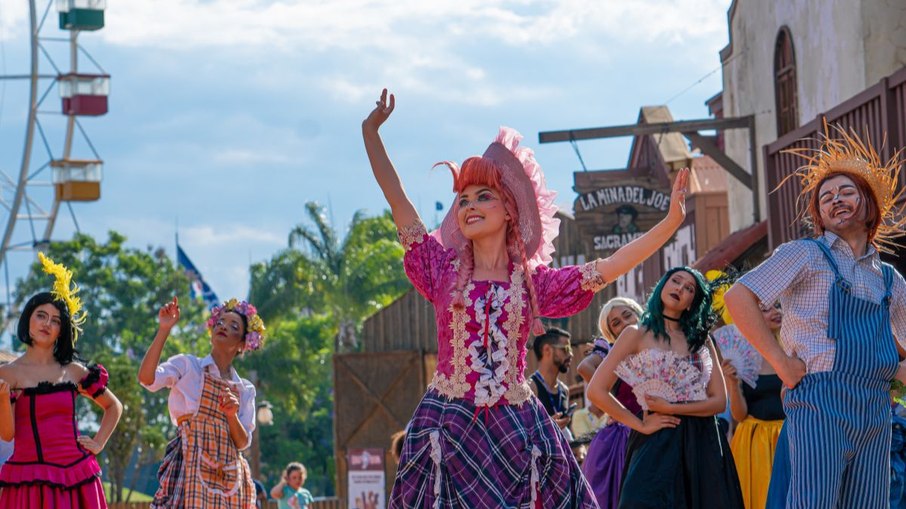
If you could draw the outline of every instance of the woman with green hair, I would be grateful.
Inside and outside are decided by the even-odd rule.
[[[589,399],[615,419],[631,429],[619,504],[620,508],[667,507],[743,509],[743,502],[735,466],[725,437],[719,432],[715,416],[726,408],[727,397],[720,365],[712,361],[718,357],[708,333],[716,318],[711,308],[712,300],[711,287],[699,272],[688,267],[677,267],[668,271],[657,284],[648,300],[647,309],[638,326],[630,326],[625,329],[595,374],[588,389]],[[631,412],[610,392],[618,377],[631,386],[642,411],[640,416]]]

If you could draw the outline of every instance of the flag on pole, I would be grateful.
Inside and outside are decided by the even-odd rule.
[[[200,273],[177,242],[177,261],[184,269],[186,274],[190,280],[190,297],[193,299],[201,298],[209,309],[220,303],[219,299],[209,285],[205,282]]]

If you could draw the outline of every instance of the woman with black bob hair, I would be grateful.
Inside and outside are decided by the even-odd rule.
[[[17,328],[17,339],[28,346],[32,346],[34,341],[29,333],[29,319],[36,309],[41,306],[47,304],[53,305],[60,313],[59,317],[61,322],[60,333],[53,347],[52,353],[54,358],[59,364],[64,366],[73,362],[82,360],[74,346],[72,324],[68,309],[63,302],[55,300],[51,292],[41,292],[31,297],[26,303],[19,320]]]
[[[719,432],[715,416],[726,408],[727,396],[715,348],[707,333],[717,319],[712,310],[711,287],[699,272],[689,267],[677,267],[668,271],[656,285],[647,302],[647,309],[638,326],[626,327],[593,377],[588,390],[589,399],[613,418],[631,428],[619,504],[619,508],[653,508],[666,507],[743,509],[743,502],[736,470],[725,436]],[[630,385],[643,411],[637,415],[628,410],[610,392],[618,377]]]
[[[0,439],[15,440],[13,455],[0,468],[0,509],[28,507],[65,507],[85,509],[102,509],[107,507],[96,456],[103,450],[122,413],[122,405],[113,393],[107,389],[108,373],[100,364],[82,364],[74,346],[86,318],[69,270],[39,253],[39,258],[45,272],[56,277],[52,291],[38,293],[28,300],[19,319],[16,337],[26,345],[25,352],[13,362],[0,367]],[[76,395],[86,396],[104,410],[98,430],[93,437],[79,434],[75,410]]]

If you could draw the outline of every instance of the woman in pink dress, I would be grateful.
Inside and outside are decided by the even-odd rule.
[[[385,89],[376,107],[363,123],[364,141],[375,178],[388,201],[405,250],[404,267],[415,288],[435,307],[438,336],[438,356],[435,376],[408,425],[397,474],[389,503],[389,508],[597,508],[597,504],[565,439],[531,390],[524,377],[526,345],[530,332],[542,329],[540,317],[567,317],[589,306],[595,292],[655,252],[670,237],[683,220],[687,169],[678,173],[668,216],[660,224],[607,259],[595,260],[582,266],[548,267],[559,222],[555,217],[554,193],[546,188],[542,172],[530,149],[518,146],[522,135],[504,127],[482,156],[467,159],[461,166],[444,162],[453,172],[455,201],[439,230],[429,235],[403,188],[377,131],[393,111],[394,99]]]
[[[0,439],[15,441],[13,454],[0,469],[0,509],[18,509],[32,507],[47,509],[65,508],[100,509],[107,507],[96,456],[103,450],[122,413],[122,405],[107,387],[108,373],[102,366],[95,364],[86,366],[79,362],[74,346],[85,318],[79,301],[70,287],[71,272],[39,254],[45,271],[58,277],[52,291],[36,294],[26,304],[18,323],[17,338],[26,345],[25,354],[0,369]],[[75,401],[78,394],[87,397],[104,409],[99,428],[94,437],[79,434],[75,413]]]

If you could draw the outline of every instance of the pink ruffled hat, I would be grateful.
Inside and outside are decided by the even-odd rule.
[[[558,209],[554,202],[557,193],[547,188],[541,167],[535,159],[533,149],[518,146],[523,137],[518,131],[508,127],[501,126],[497,137],[484,152],[483,157],[493,160],[501,171],[502,183],[515,199],[519,217],[519,229],[525,244],[526,256],[530,270],[540,265],[548,265],[552,260],[551,255],[554,251],[553,240],[558,236],[560,220],[554,216]],[[468,241],[461,231],[457,220],[458,200],[454,199],[454,203],[449,209],[439,229],[431,233],[445,248],[456,248],[459,252],[468,245]]]

